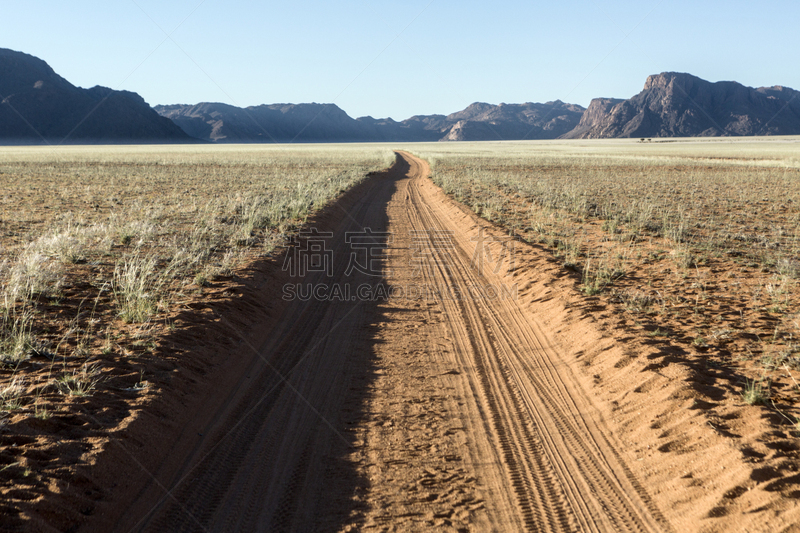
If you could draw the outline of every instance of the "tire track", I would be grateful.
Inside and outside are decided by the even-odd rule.
[[[459,350],[469,354],[473,359],[483,394],[491,412],[497,440],[503,451],[506,467],[526,525],[531,530],[564,531],[658,531],[669,527],[614,449],[604,430],[586,414],[591,404],[575,381],[563,378],[565,366],[558,364],[558,353],[535,325],[535,317],[526,316],[515,300],[463,298],[443,302],[450,320],[448,326],[459,343]],[[460,287],[459,294],[469,294],[464,288],[496,286],[508,281],[486,268],[474,268],[474,239],[452,219],[457,210],[426,181],[427,171],[425,163],[407,154],[402,154],[411,162],[413,178],[408,183],[407,198],[410,223],[416,232],[433,230],[452,234],[455,246],[446,250],[432,246],[434,258],[426,281],[444,292]]]

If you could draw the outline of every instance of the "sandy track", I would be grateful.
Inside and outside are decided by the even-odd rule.
[[[438,231],[453,240],[448,246],[432,247],[436,255],[425,282],[445,293],[460,294],[459,298],[442,298],[446,331],[453,341],[452,360],[461,368],[475,370],[464,374],[473,390],[479,390],[484,411],[469,413],[471,417],[488,416],[503,460],[505,483],[513,490],[521,519],[528,529],[554,531],[656,531],[664,528],[659,515],[616,451],[608,436],[609,432],[596,417],[597,411],[562,361],[561,355],[536,324],[536,317],[523,310],[509,290],[507,298],[490,298],[496,293],[501,295],[509,280],[500,273],[514,266],[501,261],[513,261],[513,250],[507,242],[504,255],[500,243],[491,240],[478,229],[467,231],[453,220],[456,208],[427,181],[427,165],[422,161],[406,155],[411,164],[410,180],[400,185],[400,194],[404,194],[411,231]],[[493,291],[475,290],[492,286]]]
[[[331,231],[333,274],[311,273],[299,280],[304,284],[367,286],[390,298],[289,301],[258,336],[242,335],[234,371],[219,376],[220,389],[209,393],[199,412],[184,414],[197,420],[165,435],[170,453],[155,461],[152,478],[142,476],[128,503],[114,505],[104,522],[120,531],[268,531],[403,530],[658,531],[671,529],[625,463],[618,444],[558,348],[538,324],[535,311],[512,298],[486,298],[486,288],[501,289],[522,281],[511,265],[508,243],[487,242],[480,225],[464,223],[464,214],[428,180],[426,163],[404,153],[390,172],[370,178],[324,231]],[[346,271],[352,249],[345,245],[347,233],[365,229],[392,234],[380,276]]]

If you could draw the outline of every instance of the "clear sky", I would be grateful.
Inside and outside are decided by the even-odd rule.
[[[800,30],[800,3],[795,0],[640,0],[596,1],[410,0],[401,2],[349,0],[326,2],[311,0],[248,2],[237,0],[135,0],[89,1],[1,0],[0,7],[0,46],[26,52],[47,61],[61,76],[82,87],[100,85],[139,92],[151,105],[213,101],[245,106],[267,103],[334,102],[353,117],[368,115],[401,120],[415,114],[452,113],[476,101],[499,103],[543,102],[557,99],[586,106],[593,97],[630,97],[640,91],[648,75],[666,71],[688,72],[710,81],[735,80],[750,86],[783,85],[800,89]]]

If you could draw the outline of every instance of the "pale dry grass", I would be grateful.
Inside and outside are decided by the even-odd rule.
[[[372,172],[385,169],[394,161],[394,155],[387,147],[350,145],[333,147],[311,146],[176,146],[124,147],[0,148],[0,365],[4,365],[3,394],[10,395],[20,387],[21,364],[37,353],[51,359],[70,358],[59,379],[53,376],[18,396],[22,399],[55,388],[67,395],[89,395],[99,382],[100,367],[86,364],[100,345],[104,355],[127,351],[120,329],[126,323],[146,334],[130,333],[133,348],[154,345],[147,335],[150,324],[188,294],[198,294],[219,276],[229,276],[244,263],[269,254],[299,229],[310,215]]]

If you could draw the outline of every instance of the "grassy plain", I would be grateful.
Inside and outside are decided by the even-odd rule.
[[[0,490],[3,494],[2,514],[16,514],[16,503],[34,500],[46,485],[72,479],[72,464],[88,460],[86,439],[113,427],[128,410],[114,408],[119,397],[144,394],[150,385],[145,369],[157,350],[158,336],[176,328],[168,319],[172,310],[204,297],[204,292],[216,279],[229,277],[239,267],[270,252],[300,228],[308,216],[373,171],[387,168],[395,156],[386,146],[149,146],[0,148],[0,430]]]
[[[766,403],[780,412],[787,423],[796,424],[800,411],[800,307],[800,138],[759,138],[755,139],[673,139],[649,142],[635,140],[522,142],[419,146],[414,152],[430,161],[435,182],[453,197],[521,239],[544,246],[567,268],[574,271],[577,289],[617,310],[620,332],[634,330],[664,344],[678,348],[701,365],[732,370],[745,403]]]
[[[372,172],[391,165],[395,145],[1,148],[0,153],[0,430],[0,517],[18,516],[25,504],[79,485],[74,465],[87,463],[138,398],[144,398],[154,386],[147,370],[159,356],[159,337],[183,327],[170,321],[171,312],[210,297],[241,266],[266,255],[297,231],[311,213]],[[541,246],[574,275],[576,289],[613,316],[620,335],[633,333],[670,348],[686,361],[733,378],[728,386],[742,403],[763,404],[793,426],[800,415],[800,294],[800,138],[727,140],[603,141],[408,144],[402,147],[430,161],[434,180],[453,197],[521,239]]]

